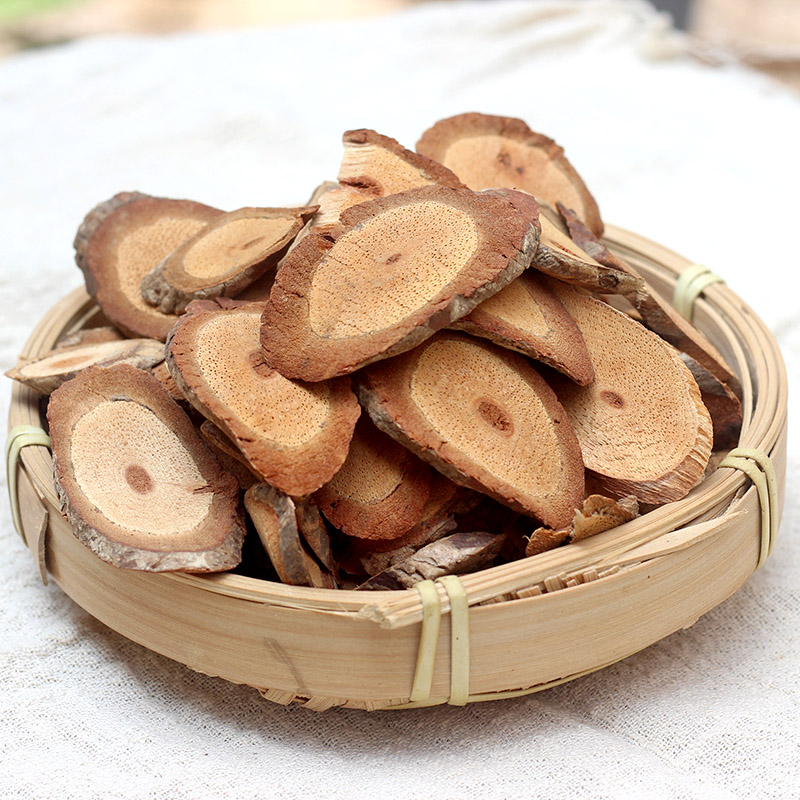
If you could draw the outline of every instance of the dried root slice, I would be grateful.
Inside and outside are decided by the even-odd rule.
[[[719,380],[725,383],[735,392],[740,386],[739,380],[724,358],[704,334],[696,328],[673,308],[627,263],[612,253],[581,221],[572,209],[559,204],[558,209],[569,229],[571,238],[583,249],[599,262],[617,271],[625,271],[639,279],[640,285],[632,287],[623,287],[623,292],[641,316],[645,325],[671,344],[678,350],[687,354]]]
[[[155,267],[171,252],[225,212],[192,201],[157,198],[134,192],[117,195],[93,209],[81,224],[75,240],[76,260],[84,275],[88,292],[98,303],[109,320],[129,336],[154,338],[164,341],[177,319],[174,315],[164,313],[146,303],[142,297],[140,288],[143,277]]]
[[[730,389],[696,361],[685,353],[681,353],[680,357],[689,369],[698,385],[703,402],[710,413],[713,425],[713,449],[727,451],[738,445],[743,420],[741,402]]]
[[[253,304],[185,315],[171,334],[167,344],[167,364],[179,388],[197,410],[214,423],[230,438],[262,480],[293,496],[303,496],[315,491],[332,478],[345,461],[353,429],[361,411],[346,379],[310,386],[288,380],[265,363],[259,344],[261,305]]]
[[[344,151],[337,182],[327,182],[319,187],[315,197],[320,207],[312,222],[313,227],[318,231],[333,231],[339,226],[341,213],[346,209],[369,200],[432,184],[464,189],[462,182],[449,170],[436,162],[405,148],[394,139],[368,129],[346,131],[343,137]]]
[[[198,437],[189,420],[154,377],[129,365],[118,365],[110,368],[90,367],[55,391],[49,400],[48,415],[54,455],[56,486],[65,512],[78,538],[102,559],[122,568],[155,571],[209,572],[230,569],[239,563],[244,531],[236,480],[222,470],[217,460]]]
[[[263,316],[262,341],[267,361],[286,377],[315,381],[349,373],[366,364],[409,350],[504,287],[528,266],[538,241],[538,223],[531,223],[509,203],[497,198],[478,195],[468,190],[429,186],[381,198],[349,208],[341,217],[345,227],[337,237],[310,233],[286,259],[277,277]]]
[[[518,511],[531,515],[554,527],[566,525],[583,499],[583,465],[577,440],[553,391],[522,356],[457,333],[442,333],[420,347],[390,362],[371,366],[359,375],[361,402],[376,424],[455,482],[484,493]]]
[[[112,341],[120,341],[126,338],[118,329],[112,326],[99,326],[101,327],[82,328],[74,332],[61,336],[56,343],[54,349],[62,349],[84,345],[97,344]]]
[[[520,189],[541,198],[554,208],[558,200],[578,210],[580,216],[595,233],[602,234],[603,226],[596,202],[580,177],[564,155],[563,149],[548,137],[534,132],[520,119],[474,113],[466,113],[442,120],[426,131],[417,144],[416,151],[450,168],[470,189],[477,190],[495,187]]]
[[[411,587],[424,580],[432,580],[450,574],[464,574],[482,569],[490,565],[501,549],[506,535],[483,532],[459,532],[441,539],[419,550],[404,561],[394,564],[357,588],[364,590],[394,590]]]
[[[526,546],[525,555],[531,556],[574,541],[578,541],[616,527],[639,516],[639,504],[634,496],[626,496],[617,501],[601,495],[591,495],[584,501],[583,508],[576,510],[571,527],[557,531],[545,527],[537,529],[531,536]]]
[[[277,264],[305,223],[316,212],[317,206],[293,208],[244,208],[222,215],[207,225],[165,257],[156,267],[145,275],[141,283],[141,293],[146,302],[167,314],[181,314],[191,300],[236,295]]]
[[[373,197],[393,194],[431,184],[460,188],[465,186],[451,170],[425,156],[406,149],[394,139],[369,129],[349,130],[343,135],[344,153],[338,177],[340,185],[356,188]]]
[[[56,349],[34,359],[21,359],[16,366],[4,373],[9,377],[22,383],[45,395],[50,394],[67,381],[73,378],[83,370],[93,365],[108,367],[118,364],[129,364],[137,369],[147,370],[164,361],[164,343],[151,339],[131,339],[129,340],[114,340]]]
[[[586,468],[592,472],[605,493],[619,496],[631,494],[644,503],[662,504],[682,498],[702,477],[712,447],[712,423],[695,381],[675,350],[658,336],[617,310],[566,285],[551,280],[551,285],[581,329],[595,369],[595,382],[583,388],[564,380],[558,389],[559,398],[567,412],[580,442]]]
[[[419,519],[429,495],[433,472],[430,467],[370,423],[368,419],[362,418],[356,426],[347,458],[342,467],[325,486],[315,493],[314,498],[327,519],[348,536],[372,540],[394,539],[409,530]]]
[[[332,575],[322,568],[304,548],[299,535],[296,504],[292,499],[273,487],[262,483],[250,487],[245,494],[245,506],[266,551],[281,581],[291,585],[312,586],[320,588],[336,588]]]
[[[579,329],[556,296],[546,285],[534,270],[528,270],[497,294],[485,301],[467,315],[454,323],[451,327],[482,337],[543,362],[563,373],[581,385],[586,385],[593,380],[594,374],[589,354]]]

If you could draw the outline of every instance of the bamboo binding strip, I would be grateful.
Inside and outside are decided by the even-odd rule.
[[[673,305],[678,312],[692,322],[695,301],[706,288],[715,283],[724,283],[723,279],[714,273],[706,266],[698,264],[693,264],[682,272],[676,284],[673,294]]]
[[[537,556],[413,590],[370,593],[292,587],[231,574],[209,576],[131,573],[100,562],[75,539],[59,508],[52,481],[52,461],[46,449],[14,432],[15,450],[8,449],[15,518],[34,554],[44,563],[43,544],[47,532],[47,567],[54,580],[83,608],[116,631],[195,670],[254,686],[268,699],[280,703],[299,702],[318,711],[334,706],[374,709],[471,702],[518,696],[562,683],[616,662],[695,620],[735,591],[772,550],[780,516],[786,460],[787,379],[776,343],[764,325],[723,282],[709,292],[699,291],[691,302],[696,322],[741,378],[744,419],[739,446],[708,479],[685,498],[596,537]],[[605,238],[611,248],[643,272],[656,291],[669,298],[692,263],[659,245],[610,225]],[[27,358],[49,350],[61,334],[103,321],[83,290],[78,290],[56,306],[34,331],[23,353]],[[14,385],[9,427],[28,425],[42,438],[39,395],[23,385]],[[591,628],[591,638],[578,635]]]

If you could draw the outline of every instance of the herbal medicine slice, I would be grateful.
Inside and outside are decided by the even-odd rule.
[[[595,369],[595,382],[584,388],[563,380],[556,393],[567,412],[580,442],[585,465],[605,491],[616,496],[633,495],[642,503],[661,504],[681,499],[701,480],[711,452],[713,436],[711,418],[701,399],[699,388],[675,349],[654,333],[609,305],[556,281],[549,281],[552,287],[581,329]]]
[[[347,459],[342,467],[325,486],[315,493],[314,498],[324,516],[335,526],[348,536],[371,540],[392,540],[405,533],[418,522],[429,495],[434,472],[429,466],[378,429],[366,418],[362,417],[356,426]]]
[[[262,305],[248,304],[227,309],[211,310],[185,316],[171,333],[167,343],[167,364],[178,386],[194,407],[228,436],[262,480],[293,496],[304,496],[317,490],[337,472],[344,462],[360,408],[346,378],[309,386],[285,378],[266,363],[259,345]]]
[[[108,368],[90,367],[51,394],[48,415],[54,455],[56,485],[62,504],[77,537],[100,558],[120,568],[154,571],[208,572],[230,569],[239,563],[244,532],[237,485],[199,438],[190,421],[154,377],[128,364]]]
[[[98,303],[109,320],[129,336],[153,338],[164,341],[178,318],[171,314],[165,314],[145,302],[141,295],[141,282],[144,276],[159,264],[172,251],[225,212],[192,201],[157,198],[134,192],[117,195],[93,209],[85,218],[78,231],[75,241],[76,261],[83,272],[88,292]]]
[[[465,113],[439,121],[423,134],[416,147],[418,152],[448,167],[472,190],[500,187],[523,190],[542,199],[554,208],[559,200],[576,210],[589,227],[599,236],[603,233],[603,225],[596,202],[578,173],[566,158],[563,149],[548,137],[533,131],[520,119],[476,113]]]
[[[234,297],[269,270],[275,267],[305,223],[318,208],[312,206],[296,208],[244,208],[222,215],[210,223],[164,258],[155,268],[144,276],[141,286],[142,297],[165,314],[181,314],[190,301],[221,296]]]
[[[452,328],[489,339],[499,345],[516,351],[547,364],[582,385],[590,383],[594,376],[591,360],[579,329],[556,296],[544,283],[534,270],[528,270],[497,294],[485,301],[467,315],[454,323]]]
[[[567,525],[582,502],[584,489],[583,464],[577,439],[554,393],[523,356],[461,334],[441,333],[413,351],[387,362],[369,367],[358,375],[362,403],[376,424],[458,484],[486,493],[500,502],[557,528]]]
[[[336,235],[309,234],[287,257],[277,277],[264,312],[261,339],[267,362],[288,378],[317,381],[355,371],[366,364],[409,350],[504,287],[529,265],[538,242],[539,222],[528,220],[508,202],[500,198],[478,195],[468,190],[429,186],[370,201],[347,209],[342,216],[343,229]]]

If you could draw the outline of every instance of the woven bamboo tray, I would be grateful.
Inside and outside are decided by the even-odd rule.
[[[9,484],[21,531],[46,581],[48,574],[81,607],[119,633],[194,670],[256,687],[268,699],[284,705],[295,701],[318,711],[337,706],[371,709],[471,702],[513,696],[550,687],[616,662],[687,626],[736,591],[769,554],[782,510],[786,457],[787,380],[778,346],[760,319],[718,278],[667,249],[619,228],[607,229],[606,244],[629,261],[666,297],[676,297],[738,373],[742,383],[744,421],[738,453],[680,502],[669,504],[604,534],[524,560],[405,591],[367,593],[294,587],[235,575],[150,574],[120,570],[97,558],[76,539],[60,511],[52,481],[52,461],[41,429],[46,425],[41,397],[24,386],[14,385],[10,421]],[[49,349],[61,334],[91,324],[97,309],[81,288],[62,300],[36,327],[23,353],[29,358]]]

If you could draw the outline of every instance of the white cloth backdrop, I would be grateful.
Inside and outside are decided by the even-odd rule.
[[[639,1],[435,3],[390,18],[279,29],[146,38],[97,38],[0,62],[0,364],[10,367],[33,325],[53,303],[82,280],[72,260],[71,237],[92,204],[123,189],[194,199],[227,209],[304,201],[317,183],[336,174],[343,130],[370,126],[411,146],[432,121],[467,109],[516,116],[559,141],[591,187],[607,220],[655,239],[717,271],[765,320],[781,342],[795,393],[800,389],[800,325],[797,307],[800,96],[734,66],[704,66],[686,55],[661,17]],[[434,796],[438,798],[791,798],[800,794],[800,608],[797,480],[800,454],[796,418],[791,434],[786,512],[774,556],[740,591],[693,626],[602,672],[528,698],[453,708],[377,713],[335,709],[322,714],[271,705],[253,690],[204,677],[124,639],[96,622],[52,585],[43,587],[2,503],[0,659],[0,796],[28,798],[356,798]],[[0,398],[5,415],[11,386],[5,382]]]

